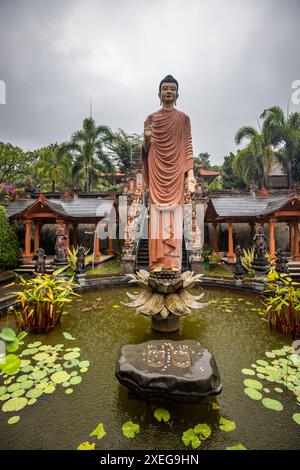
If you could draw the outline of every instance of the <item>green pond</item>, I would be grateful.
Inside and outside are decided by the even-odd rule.
[[[105,288],[86,293],[68,305],[67,313],[62,317],[61,327],[45,335],[28,335],[22,348],[22,371],[14,377],[0,375],[0,445],[2,449],[75,449],[83,442],[96,443],[96,449],[141,449],[145,450],[186,449],[182,439],[182,433],[200,423],[207,423],[211,428],[211,435],[201,443],[199,450],[220,449],[242,444],[248,449],[300,449],[300,429],[297,423],[300,411],[299,395],[300,376],[299,367],[286,372],[287,378],[275,382],[271,372],[288,366],[285,358],[292,341],[275,331],[270,331],[268,323],[259,316],[258,312],[262,310],[261,297],[253,294],[217,289],[204,289],[205,297],[201,300],[209,303],[203,310],[195,311],[181,321],[181,330],[166,336],[172,340],[194,339],[214,353],[224,386],[221,394],[196,405],[169,403],[148,403],[129,396],[127,390],[119,384],[114,375],[117,357],[122,346],[166,337],[151,330],[150,318],[136,315],[134,310],[121,306],[120,301],[127,301],[125,288]],[[129,420],[140,425],[140,433],[133,438],[127,438],[122,433],[122,425]],[[153,415],[157,407],[167,408],[171,416],[169,423],[158,422]],[[219,427],[220,416],[234,422],[237,427],[228,433]],[[90,435],[99,423],[103,423],[106,435],[100,440]],[[275,400],[281,411],[267,408],[262,400],[268,398]],[[13,318],[1,317],[0,330],[5,326],[14,326]],[[15,397],[19,406],[13,411],[5,403]],[[20,416],[19,420],[15,424],[7,424],[12,416]],[[250,398],[243,390],[248,389],[256,399]],[[65,339],[63,332],[69,333],[74,339]],[[248,376],[242,369],[251,369]],[[254,379],[260,383],[245,382]],[[269,373],[264,370],[271,366]],[[139,288],[131,288],[134,293]]]

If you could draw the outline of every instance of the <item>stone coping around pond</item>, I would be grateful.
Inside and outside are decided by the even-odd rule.
[[[233,279],[206,277],[202,277],[200,285],[207,287],[213,287],[228,288],[242,291],[246,291],[256,293],[262,293],[265,289],[264,283],[257,281],[241,281]],[[112,286],[135,286],[135,283],[128,284],[128,278],[123,275],[110,274],[95,278],[86,278],[84,286],[81,286],[75,289],[76,292],[82,292],[99,287]],[[7,308],[15,303],[16,296],[12,294],[0,298],[0,316],[4,315]]]
[[[15,280],[16,276],[15,272],[13,271],[10,271],[6,272],[0,273],[0,285],[4,285],[9,283]]]

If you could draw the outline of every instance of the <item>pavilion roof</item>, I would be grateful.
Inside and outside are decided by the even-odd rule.
[[[238,195],[215,197],[211,197],[208,205],[207,216],[208,221],[216,217],[221,218],[234,218],[238,217],[245,218],[257,217],[267,215],[271,215],[282,208],[294,198],[297,198],[294,193],[286,196],[255,197],[248,195],[244,195],[242,196]]]
[[[108,215],[115,201],[111,199],[79,198],[78,199],[68,200],[58,199],[60,200],[45,199],[41,202],[55,213],[64,217],[85,219],[96,218],[102,218]],[[32,206],[37,204],[38,200],[28,199],[30,200],[23,200],[19,199],[8,204],[7,211],[9,217],[14,218],[21,216],[24,211]]]

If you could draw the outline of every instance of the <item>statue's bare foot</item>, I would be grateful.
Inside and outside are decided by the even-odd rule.
[[[181,270],[177,269],[179,268],[173,267],[170,269],[175,272],[179,272]]]
[[[161,272],[162,271],[162,267],[156,267],[151,271],[156,272]]]

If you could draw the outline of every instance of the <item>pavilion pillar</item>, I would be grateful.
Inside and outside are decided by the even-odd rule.
[[[41,222],[37,221],[34,221],[34,254],[39,247],[40,239],[40,232]]]
[[[294,225],[294,255],[293,260],[296,261],[300,261],[299,246],[299,225],[297,221]]]
[[[108,255],[113,255],[114,253],[113,243],[112,234],[112,229],[110,224],[108,224]]]
[[[95,231],[94,248],[94,261],[100,261],[101,255],[101,254],[99,246],[99,236],[97,230],[97,225],[96,223]]]
[[[292,222],[290,222],[289,225],[290,244],[290,251],[292,256],[294,256],[294,226]]]
[[[218,225],[217,223],[213,223],[213,248],[215,253],[217,254],[219,253],[218,240]]]
[[[28,220],[24,220],[25,228],[25,248],[24,257],[27,258],[32,258],[31,245],[31,226],[32,220],[30,219],[26,219]]]
[[[233,241],[233,226],[232,222],[228,222],[228,253],[227,257],[228,261],[234,261]]]
[[[66,240],[66,248],[69,249],[70,249],[70,224],[67,220],[65,223],[65,236],[67,237]]]
[[[270,220],[269,218],[269,245],[270,255],[273,257],[271,258],[275,258],[276,249],[275,242],[275,226],[276,220],[275,218],[271,218]]]
[[[73,223],[73,246],[76,247],[78,243],[77,239],[78,237],[77,231],[78,225],[78,223]]]

